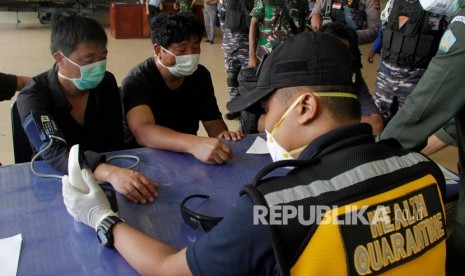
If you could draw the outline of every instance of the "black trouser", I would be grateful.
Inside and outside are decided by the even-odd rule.
[[[159,13],[160,11],[159,7],[154,6],[152,5],[148,5],[149,9],[148,20],[149,27],[151,31],[152,28],[151,28],[153,17]]]

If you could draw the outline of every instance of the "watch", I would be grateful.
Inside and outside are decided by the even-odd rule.
[[[97,228],[97,235],[99,242],[107,247],[112,248],[114,248],[113,244],[114,240],[112,232],[113,227],[119,222],[120,222],[124,221],[122,219],[116,216],[109,216],[102,220],[102,221]]]

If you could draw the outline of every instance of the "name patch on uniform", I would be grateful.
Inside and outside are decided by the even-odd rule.
[[[448,52],[452,46],[453,46],[457,39],[456,38],[452,31],[450,29],[446,31],[441,39],[438,51],[440,51],[444,53],[448,53]]]
[[[426,251],[446,239],[445,221],[438,191],[435,184],[426,187],[401,197],[371,206],[362,215],[370,223],[366,224],[362,223],[339,225],[346,252],[349,271],[349,275],[377,275],[420,256]]]
[[[456,16],[452,19],[451,23],[456,22],[461,22],[465,24],[465,16]]]

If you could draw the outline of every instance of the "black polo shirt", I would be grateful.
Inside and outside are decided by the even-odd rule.
[[[0,101],[11,99],[14,95],[16,91],[17,81],[17,76],[9,74],[0,73]]]
[[[163,126],[179,132],[196,135],[199,128],[199,121],[209,121],[221,119],[221,114],[218,107],[214,92],[211,76],[209,72],[204,66],[200,65],[196,71],[190,76],[184,77],[184,81],[179,88],[172,90],[167,86],[156,65],[153,56],[135,67],[131,70],[122,82],[122,92],[124,108],[126,113],[133,108],[140,105],[148,105],[152,112],[157,125]]]
[[[105,77],[97,87],[89,90],[89,94],[83,127],[70,114],[72,107],[64,95],[58,80],[55,65],[54,68],[35,77],[31,81],[18,96],[17,103],[23,125],[32,110],[36,110],[47,113],[53,117],[58,127],[62,132],[67,144],[58,141],[54,142],[50,149],[42,154],[42,158],[62,173],[67,173],[67,168],[69,151],[72,145],[79,144],[84,153],[90,168],[94,170],[99,163],[106,161],[102,152],[118,150],[123,148],[123,117],[120,96],[115,77],[110,72],[106,72]],[[35,131],[26,131],[30,141],[37,141],[39,134]],[[38,150],[37,146],[43,149],[43,145],[33,145]]]

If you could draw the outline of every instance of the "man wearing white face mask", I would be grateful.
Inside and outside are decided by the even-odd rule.
[[[108,246],[113,246],[140,274],[163,275],[370,275],[386,272],[390,275],[443,275],[445,262],[444,214],[440,195],[445,183],[441,172],[435,164],[421,154],[404,150],[396,143],[375,143],[370,124],[360,124],[360,108],[352,82],[352,55],[339,38],[323,33],[303,33],[287,40],[272,52],[262,65],[258,78],[257,88],[229,103],[227,108],[234,113],[261,101],[266,112],[265,127],[288,155],[299,160],[285,160],[268,165],[258,173],[251,185],[246,185],[233,208],[210,232],[187,248],[179,250],[143,234],[118,218],[111,212],[108,201],[87,171],[83,171],[82,176],[92,192],[86,194],[74,188],[67,177],[63,178],[63,198],[68,211],[75,219],[96,229],[107,238],[102,240]],[[409,198],[425,215],[405,218],[398,212],[409,211]],[[283,166],[296,167],[286,175],[279,177],[265,177],[270,171]],[[370,219],[378,206],[386,212],[379,222]],[[347,209],[352,214],[357,211],[357,218],[339,219]],[[324,212],[338,220],[326,223],[320,220]],[[369,205],[370,209],[360,211],[360,207]],[[359,216],[371,221],[362,222]]]
[[[154,56],[149,58],[131,70],[122,83],[123,101],[128,125],[139,145],[144,146],[192,154],[201,161],[211,164],[221,164],[232,158],[232,153],[229,147],[221,142],[221,138],[237,141],[241,139],[241,133],[229,131],[221,116],[215,97],[210,73],[204,66],[199,65],[200,49],[200,41],[203,28],[192,13],[181,13],[179,14],[160,14],[153,20],[152,37]],[[198,137],[199,121],[203,123],[209,137]]]
[[[89,166],[94,173],[97,179],[110,183],[119,192],[125,195],[129,200],[143,204],[154,201],[157,195],[157,184],[143,175],[130,169],[116,167],[105,162],[106,158],[103,152],[124,149],[124,142],[122,110],[119,91],[113,74],[106,71],[107,49],[107,36],[100,24],[95,20],[79,15],[68,15],[61,13],[56,13],[53,19],[51,42],[51,50],[55,63],[52,69],[35,77],[18,97],[17,104],[24,128],[35,151],[42,151],[49,143],[49,139],[42,136],[35,126],[39,121],[36,114],[54,119],[55,125],[62,134],[61,139],[54,140],[50,145],[41,155],[42,159],[52,165],[57,171],[66,174],[68,170],[68,158],[71,145],[80,144]]]

